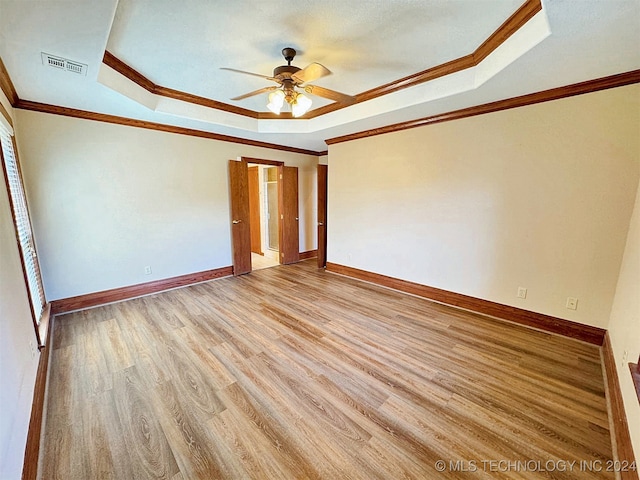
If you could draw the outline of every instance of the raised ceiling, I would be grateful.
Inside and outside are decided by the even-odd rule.
[[[281,49],[290,45],[299,51],[294,63],[301,67],[317,61],[332,70],[333,75],[318,81],[319,85],[353,95],[442,63],[461,57],[473,51],[521,5],[524,0],[496,0],[491,2],[426,0],[367,1],[259,2],[247,0],[224,2],[189,2],[182,8],[176,9],[174,0],[119,0],[106,50],[157,84],[258,111],[266,111],[265,95],[238,102],[230,102],[231,98],[270,84],[262,79],[219,70],[222,66],[270,75],[274,67],[284,64]],[[314,97],[314,105],[320,102]]]
[[[300,51],[293,63],[300,67],[318,61],[334,73],[314,83],[353,96],[448,62],[458,62],[473,53],[517,11],[540,2],[519,0],[378,0],[293,2],[285,0],[256,1],[166,0],[74,0],[48,1],[0,0],[0,54],[20,99],[184,127],[311,150],[325,151],[328,138],[628,71],[640,69],[640,0],[547,0],[512,35],[492,40],[497,48],[479,62],[435,79],[330,112],[329,101],[313,96],[315,113],[306,119],[270,119],[259,112],[266,112],[266,94],[235,102],[230,98],[271,84],[266,80],[222,70],[222,66],[269,75],[275,67],[284,63],[280,50],[289,45]],[[221,108],[150,92],[118,70],[102,63],[105,51],[153,84],[225,104]],[[89,65],[86,76],[42,66],[41,51]]]

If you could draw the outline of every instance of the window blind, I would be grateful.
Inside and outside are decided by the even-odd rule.
[[[35,321],[39,324],[45,303],[45,299],[39,266],[37,259],[30,219],[20,171],[12,137],[4,125],[0,124],[0,141],[5,174],[10,196],[10,201],[17,234],[20,251],[22,257],[24,270],[28,286],[30,300]]]

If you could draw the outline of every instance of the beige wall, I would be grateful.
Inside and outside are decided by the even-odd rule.
[[[640,85],[635,85],[333,145],[329,147],[328,238],[328,261],[378,273],[600,327],[607,327],[640,171],[640,146],[638,139],[640,120]],[[564,308],[568,296],[579,298],[577,311]],[[529,289],[525,300],[516,297],[518,286]]]
[[[22,163],[42,270],[47,299],[52,300],[232,265],[231,252],[228,177],[228,160],[243,156],[279,160],[299,168],[300,251],[316,249],[315,227],[315,185],[317,157],[111,124],[19,110],[16,115]],[[143,274],[146,265],[152,267],[152,275]]]
[[[0,467],[0,479],[19,479],[21,475],[28,426],[30,415],[39,353],[32,357],[31,353],[30,342],[35,344],[36,340],[15,234],[8,196],[4,180],[0,181],[0,368]],[[14,114],[5,96],[0,91],[0,101],[11,114]]]
[[[331,146],[329,161],[329,261],[335,262],[610,329],[636,453],[640,411],[621,357],[625,349],[633,361],[639,354],[638,293],[640,136],[640,89],[637,85]],[[226,160],[242,156],[278,159],[300,168],[301,251],[315,249],[315,157],[24,111],[15,111],[18,139],[48,300],[230,265],[230,242]],[[0,402],[5,409],[0,419],[0,478],[17,478],[21,467],[37,361],[31,358],[28,343],[34,336],[4,184],[0,184],[0,333],[7,348],[0,349]],[[564,303],[568,295],[579,297],[578,311],[565,310]],[[529,288],[527,300],[516,299],[517,286]],[[143,266],[152,265],[153,275],[144,275]]]
[[[636,363],[640,354],[640,186],[636,194],[635,205],[630,225],[609,324],[609,332],[614,352],[619,379],[636,459],[640,461],[640,407],[628,365],[629,361]]]

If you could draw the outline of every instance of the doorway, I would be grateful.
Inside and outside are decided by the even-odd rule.
[[[251,266],[252,270],[267,268],[279,265],[279,224],[278,201],[278,168],[274,166],[248,163],[249,183],[250,230],[251,234]]]
[[[265,238],[265,248],[262,243],[263,231],[273,236],[275,229],[266,224],[259,234],[254,233],[252,238],[250,203],[254,204],[254,222],[260,226],[259,213],[262,203],[259,196],[253,196],[253,202],[250,202],[249,185],[250,181],[249,164],[265,165],[276,167],[277,185],[277,235],[278,264],[288,264],[298,262],[300,258],[299,249],[298,177],[298,167],[288,167],[282,162],[244,157],[240,157],[239,161],[229,160],[229,181],[233,270],[234,275],[241,275],[252,271],[252,249],[260,256],[264,256],[265,251],[269,251],[269,238]],[[258,170],[258,177],[253,173],[251,182],[258,185],[258,192],[261,184]],[[268,197],[269,187],[264,187]],[[275,245],[272,239],[271,246]]]

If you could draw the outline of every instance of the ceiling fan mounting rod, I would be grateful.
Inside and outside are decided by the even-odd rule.
[[[290,66],[296,54],[296,50],[290,47],[287,47],[282,50],[282,54],[287,62],[288,62],[289,67]]]

